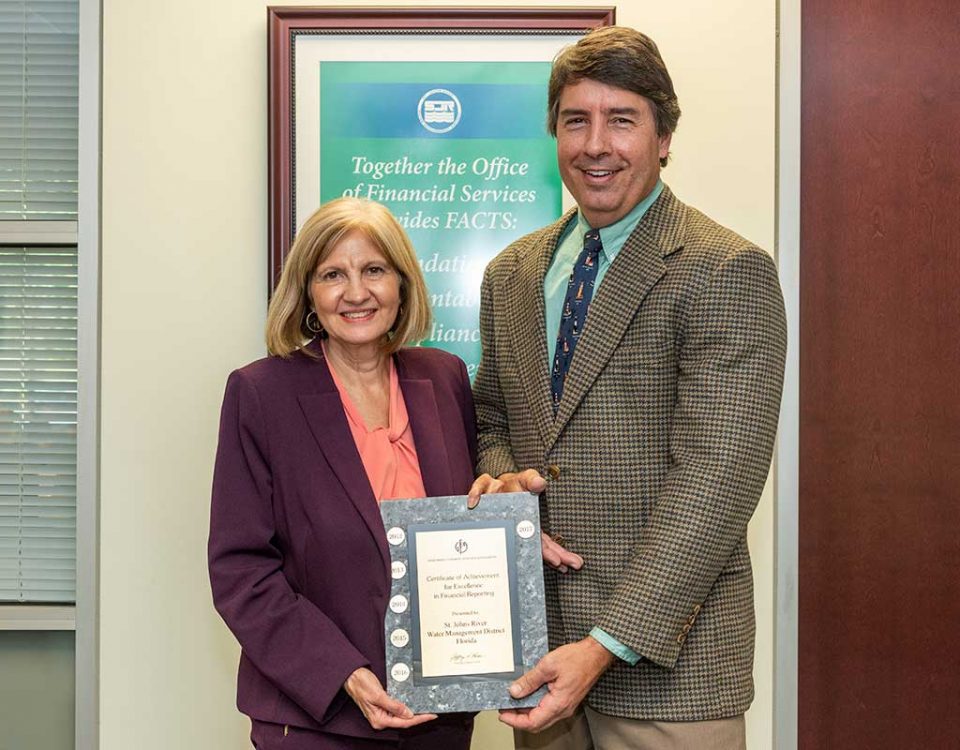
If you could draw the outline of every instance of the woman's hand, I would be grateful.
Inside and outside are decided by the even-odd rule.
[[[411,727],[437,718],[436,714],[415,714],[401,702],[391,697],[383,688],[376,675],[367,668],[359,668],[352,673],[344,683],[344,688],[360,709],[373,729],[399,729]]]

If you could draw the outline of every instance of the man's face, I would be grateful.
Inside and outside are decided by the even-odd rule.
[[[557,127],[557,150],[559,169],[564,183],[575,199],[583,215],[592,227],[601,228],[614,223],[623,217],[651,192],[659,179],[660,159],[667,156],[672,135],[657,136],[652,102],[637,94],[589,79],[584,79],[563,89],[559,101]]]

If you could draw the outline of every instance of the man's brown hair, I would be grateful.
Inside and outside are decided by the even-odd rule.
[[[652,103],[658,136],[665,136],[675,131],[681,113],[672,81],[655,42],[644,34],[627,27],[610,26],[593,29],[576,43],[562,50],[554,60],[548,88],[548,131],[556,137],[559,103],[563,88],[586,79],[630,91],[646,98]],[[665,157],[660,166],[667,166]]]

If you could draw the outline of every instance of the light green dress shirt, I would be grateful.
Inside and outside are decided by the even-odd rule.
[[[545,315],[548,357],[548,371],[552,369],[563,306],[573,266],[582,251],[584,234],[591,228],[582,215],[578,213],[575,221],[570,221],[564,229],[544,279]],[[659,179],[653,190],[625,216],[614,224],[599,229],[602,246],[593,294],[595,299],[606,272],[642,217],[662,193],[663,183]],[[617,657],[634,666],[640,659],[640,655],[598,627],[594,627],[589,635]],[[589,325],[589,310],[586,318]]]
[[[579,212],[574,220],[570,221],[564,229],[544,279],[545,318],[548,356],[548,370],[552,369],[564,300],[566,295],[569,278],[576,260],[582,251],[584,234],[591,228]],[[602,246],[593,295],[595,299],[606,272],[637,224],[663,191],[663,182],[658,180],[652,191],[626,215],[616,223],[599,229]]]

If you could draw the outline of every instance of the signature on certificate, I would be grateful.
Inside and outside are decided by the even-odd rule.
[[[475,652],[468,654],[453,654],[451,657],[451,662],[457,664],[471,664],[479,662],[482,658],[482,654]]]

